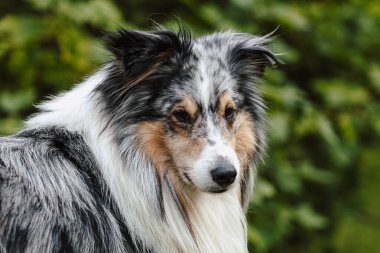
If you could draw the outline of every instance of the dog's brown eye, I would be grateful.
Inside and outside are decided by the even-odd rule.
[[[236,116],[236,109],[232,107],[227,107],[225,110],[225,111],[224,115],[226,120],[231,123],[232,122],[233,122]]]
[[[184,125],[191,125],[192,121],[191,118],[187,112],[181,110],[179,111],[175,111],[173,114],[173,115],[178,122]]]

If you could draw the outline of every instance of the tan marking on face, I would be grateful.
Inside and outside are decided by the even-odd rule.
[[[253,158],[254,153],[256,149],[256,139],[254,123],[251,118],[249,114],[245,112],[240,112],[236,119],[238,125],[239,124],[238,128],[236,132],[236,143],[235,150],[239,160],[240,164],[240,179],[241,191],[239,191],[239,196],[242,207],[244,207],[245,200],[246,196],[245,187],[246,182],[250,163]]]
[[[165,143],[176,170],[175,174],[172,170],[168,175],[171,181],[174,189],[181,204],[187,218],[186,223],[191,233],[193,234],[191,223],[188,217],[189,209],[189,203],[185,194],[184,188],[193,188],[192,182],[188,182],[185,184],[184,180],[189,180],[184,178],[186,173],[193,165],[194,161],[198,159],[206,143],[206,138],[193,138],[195,132],[197,132],[200,126],[200,113],[196,104],[188,98],[186,98],[175,105],[170,113],[168,123],[174,131],[171,135],[165,137]],[[191,119],[191,126],[183,126],[175,117],[173,112],[182,111],[187,113]]]
[[[220,124],[219,128],[221,132],[222,135],[229,145],[234,148],[236,144],[234,130],[234,122],[231,124],[225,120],[225,110],[228,108],[232,108],[236,109],[236,105],[228,91],[227,91],[223,93],[219,99],[218,111],[218,115],[220,120]]]
[[[251,116],[246,112],[242,111],[237,113],[236,117],[232,125],[227,124],[227,126],[222,133],[225,139],[234,147],[240,163],[242,170],[246,169],[252,159],[256,144],[256,137],[254,133],[254,123],[251,118]],[[225,112],[226,108],[235,108],[236,110],[236,105],[228,91],[227,91],[222,94],[219,100],[218,110],[221,117],[225,117]]]
[[[173,159],[173,155],[168,148],[165,136],[164,127],[164,123],[159,121],[154,122],[144,122],[140,124],[137,128],[140,147],[151,160],[152,161],[157,172],[162,185],[164,182],[164,177],[166,173],[167,178],[170,182],[170,184],[173,188],[184,213],[186,222],[191,231],[191,228],[188,216],[188,211],[189,209],[187,200],[184,191],[184,184],[178,175],[178,170],[174,164]]]
[[[188,98],[185,98],[185,99],[178,103],[174,106],[171,113],[175,112],[176,111],[184,111],[189,114],[189,115],[192,119],[193,122],[196,122],[199,117],[199,113],[200,114],[197,106],[193,101]]]
[[[218,112],[221,117],[223,117],[225,116],[225,112],[226,108],[232,107],[230,108],[236,108],[236,106],[229,92],[227,91],[225,91],[220,97],[219,99]]]
[[[191,100],[189,98],[185,98],[184,100],[175,105],[174,109],[181,108],[185,109],[193,118],[193,120],[196,116],[198,112],[198,108],[196,104]]]
[[[171,113],[172,114],[176,111],[184,111],[190,116],[192,121],[192,125],[188,127],[185,127],[179,123],[177,121],[174,116],[169,116],[169,122],[170,126],[175,130],[172,136],[166,138],[167,146],[177,166],[185,168],[190,166],[189,161],[193,162],[195,160],[199,157],[206,143],[206,139],[196,134],[199,132],[200,124],[200,113],[196,104],[188,98],[186,98],[174,106]]]
[[[147,156],[152,160],[155,167],[159,173],[161,179],[163,179],[164,171],[165,167],[167,167],[171,162],[170,155],[166,147],[164,137],[164,126],[163,122],[156,121],[154,122],[143,122],[137,127],[138,133],[139,142],[140,146]]]
[[[242,174],[240,175],[244,175],[244,171],[248,168],[249,164],[253,158],[254,153],[256,149],[256,140],[254,123],[248,113],[244,112],[240,112],[236,119],[237,124],[239,125],[236,132],[236,143],[235,150],[237,154],[241,166]]]
[[[191,138],[191,134],[193,130],[195,130],[198,125],[200,120],[198,108],[195,103],[192,102],[189,98],[185,98],[184,100],[176,104],[173,108],[170,113],[169,119],[169,123],[174,130],[175,130],[175,134],[180,136],[185,139],[187,139]],[[189,126],[185,126],[180,123],[176,118],[174,114],[179,111],[182,111],[188,114],[191,119],[191,125]]]
[[[206,145],[207,141],[206,138],[199,137],[197,138],[190,138],[190,134],[184,134],[174,134],[173,136],[166,138],[166,142],[175,163],[179,167],[178,170],[188,170],[193,164],[199,158],[201,153]]]

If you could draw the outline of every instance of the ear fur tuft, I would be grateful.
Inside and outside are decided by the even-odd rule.
[[[240,70],[248,71],[252,73],[257,78],[262,78],[266,66],[272,67],[277,65],[281,63],[276,54],[269,49],[268,44],[270,42],[270,38],[268,36],[260,37],[254,37],[249,35],[245,35],[239,34],[240,41],[234,46],[230,52],[229,60],[233,68],[232,70],[237,72]]]
[[[162,64],[169,63],[172,58],[178,55],[188,52],[191,45],[191,38],[189,39],[187,30],[181,27],[181,28],[178,34],[171,31],[162,29],[154,32],[143,32],[121,29],[116,32],[106,37],[106,48],[114,55],[116,59],[122,62],[126,76],[130,78],[135,78],[154,66],[159,66]]]

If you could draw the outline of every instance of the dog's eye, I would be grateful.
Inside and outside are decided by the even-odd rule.
[[[227,107],[225,110],[225,111],[224,115],[226,120],[230,123],[232,123],[234,120],[236,116],[236,109],[232,107]]]
[[[178,110],[180,111],[175,111],[173,114],[174,118],[181,124],[186,125],[191,125],[192,121],[192,120],[188,113],[182,110]]]

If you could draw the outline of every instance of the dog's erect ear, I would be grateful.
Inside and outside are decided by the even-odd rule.
[[[261,37],[252,37],[247,35],[243,35],[239,34],[237,37],[241,38],[237,44],[235,44],[230,52],[229,61],[232,67],[232,72],[237,75],[250,75],[247,73],[252,73],[255,78],[262,78],[266,66],[274,66],[280,63],[277,57],[266,45],[271,41],[267,36]]]
[[[141,75],[147,76],[156,71],[159,67],[161,65],[169,62],[174,55],[182,53],[188,49],[187,41],[182,39],[181,36],[185,37],[181,31],[178,35],[171,31],[163,30],[152,32],[142,32],[119,29],[116,33],[109,35],[106,39],[106,46],[109,51],[113,53],[117,60],[121,61],[123,63],[126,76],[130,78],[135,78]]]

